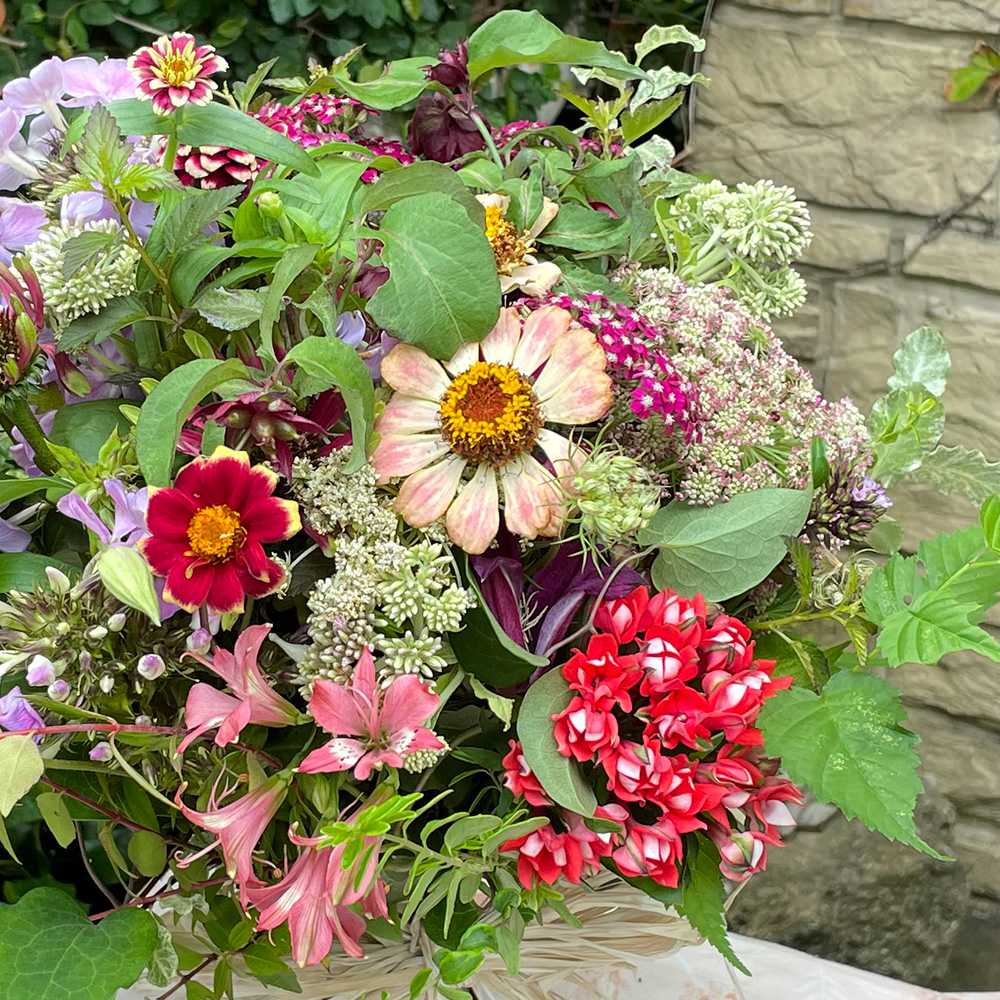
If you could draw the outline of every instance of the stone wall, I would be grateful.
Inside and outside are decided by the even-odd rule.
[[[827,396],[849,394],[864,408],[883,392],[895,348],[908,332],[924,323],[940,327],[949,341],[953,366],[945,401],[948,418],[944,443],[970,445],[1000,459],[1000,114],[995,107],[951,106],[942,94],[950,69],[962,65],[977,41],[1000,33],[1000,0],[718,0],[710,29],[703,69],[713,83],[698,96],[691,156],[686,166],[730,182],[765,177],[793,186],[813,209],[815,237],[801,268],[810,286],[809,304],[793,319],[776,326],[791,348],[808,364]],[[951,840],[982,906],[1000,898],[1000,666],[972,656],[954,658],[941,668],[911,667],[894,672],[909,704],[911,725],[922,735],[927,782],[955,806]],[[973,520],[972,504],[909,487],[896,495],[899,516],[909,525],[908,546],[935,532]]]

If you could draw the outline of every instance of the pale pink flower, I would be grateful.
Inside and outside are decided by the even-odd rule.
[[[321,838],[302,838],[291,829],[288,839],[304,848],[283,879],[272,886],[257,885],[249,889],[247,896],[249,903],[259,910],[257,931],[268,931],[274,929],[287,921],[292,945],[292,957],[300,967],[319,963],[329,954],[335,935],[346,955],[360,959],[364,953],[359,941],[366,928],[366,918],[349,907],[359,902],[367,915],[386,917],[388,912],[384,887],[377,877],[379,837],[366,838],[365,847],[374,849],[360,852],[358,860],[346,868],[342,865],[345,845],[323,847]],[[367,858],[363,868],[357,863]]]
[[[187,784],[181,785],[176,794],[175,801],[183,814],[190,822],[216,835],[216,841],[181,863],[186,865],[219,845],[222,849],[227,875],[239,885],[242,896],[253,877],[253,852],[264,831],[276,813],[286,794],[288,779],[280,775],[275,775],[241,798],[225,806],[218,806],[214,787],[210,796],[207,811],[201,812],[189,809],[180,798]]]
[[[502,493],[505,522],[510,532],[527,538],[559,536],[567,514],[567,484],[585,459],[585,451],[544,425],[550,422],[566,425],[586,424],[605,416],[611,404],[611,381],[605,371],[606,358],[593,333],[576,324],[566,310],[547,306],[524,317],[517,307],[503,308],[495,328],[480,343],[466,343],[443,365],[413,345],[399,344],[382,360],[381,377],[396,391],[375,425],[380,439],[371,460],[381,483],[403,477],[395,508],[409,524],[422,528],[443,517],[451,539],[468,553],[483,553],[497,534]],[[536,446],[550,462],[551,471],[533,456]],[[462,484],[467,469],[473,476]]]
[[[237,639],[232,653],[217,646],[212,661],[195,651],[188,654],[224,679],[231,693],[227,693],[204,683],[197,683],[189,691],[185,709],[185,720],[189,731],[177,749],[180,754],[189,744],[210,729],[216,728],[215,745],[224,746],[235,741],[246,726],[251,724],[278,727],[296,723],[301,717],[299,711],[270,687],[257,662],[260,647],[270,630],[271,625],[259,625],[245,629]]]
[[[398,675],[384,691],[377,686],[374,663],[367,647],[359,659],[349,687],[321,679],[315,682],[309,708],[318,725],[336,737],[310,753],[297,768],[303,773],[338,772],[353,769],[357,780],[366,780],[373,770],[384,764],[397,768],[402,766],[406,757],[420,750],[445,748],[444,742],[423,725],[438,707],[439,697],[413,675]]]
[[[151,100],[154,112],[160,115],[169,115],[185,104],[201,105],[211,103],[217,84],[210,75],[227,70],[228,64],[211,45],[197,45],[194,37],[186,32],[175,32],[171,36],[163,35],[150,45],[141,47],[128,60],[128,67],[137,81],[136,96],[141,100]]]

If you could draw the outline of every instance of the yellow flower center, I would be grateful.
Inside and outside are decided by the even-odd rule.
[[[179,86],[197,78],[200,66],[192,53],[185,51],[177,52],[175,51],[163,59],[160,69],[160,76],[163,81],[172,86]]]
[[[538,403],[529,381],[511,366],[479,361],[453,380],[441,400],[440,411],[443,435],[455,452],[476,464],[487,463],[498,466],[531,449],[537,439],[542,423]]]
[[[514,268],[524,265],[526,256],[534,250],[534,246],[526,234],[520,234],[515,226],[506,217],[502,208],[497,205],[488,205],[485,209],[485,234],[492,247],[498,272],[502,274],[510,274]]]
[[[227,559],[245,543],[247,531],[242,527],[239,514],[228,506],[223,504],[204,507],[195,512],[188,525],[187,533],[190,546],[194,554],[208,562],[221,562]]]

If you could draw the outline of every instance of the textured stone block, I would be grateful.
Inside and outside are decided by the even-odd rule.
[[[817,14],[833,14],[833,0],[742,0],[749,6],[769,10],[773,10],[790,13]]]
[[[885,262],[889,256],[890,238],[888,223],[865,222],[861,214],[833,210],[810,205],[813,222],[813,239],[801,261],[811,266],[835,270],[852,270],[863,266]]]
[[[973,653],[961,653],[950,656],[939,666],[909,665],[893,670],[891,679],[908,701],[940,710],[948,715],[986,723],[1000,727],[1000,666]],[[998,752],[1000,750],[1000,732],[996,736]],[[941,720],[946,726],[948,720]]]
[[[1000,140],[1000,119],[993,110],[955,113],[941,93],[949,71],[968,57],[968,42],[936,34],[924,41],[872,27],[862,32],[849,30],[836,22],[790,17],[777,24],[771,14],[725,4],[719,8],[709,33],[704,70],[713,80],[700,99],[691,167],[732,180],[764,176],[794,186],[805,199],[833,206],[869,208],[935,216],[968,199],[992,173]],[[995,198],[987,198],[968,210],[970,215],[991,219],[996,213]]]
[[[907,257],[916,249],[914,256],[904,266],[904,272],[912,275],[932,277],[965,284],[972,284],[991,291],[1000,292],[1000,239],[966,232],[951,230],[942,233],[934,239],[920,246],[920,236],[911,236],[906,240],[906,253]]]
[[[978,0],[844,0],[843,13],[848,17],[883,20],[941,31],[1000,32],[1000,8],[997,4]],[[791,9],[795,9],[794,0],[789,0]]]
[[[840,283],[834,290],[833,334],[823,387],[826,397],[836,399],[848,394],[865,413],[874,400],[886,391],[886,381],[892,370],[891,357],[899,342],[899,308],[893,296],[877,285],[862,287]]]

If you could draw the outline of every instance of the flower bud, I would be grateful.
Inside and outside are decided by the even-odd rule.
[[[65,573],[52,566],[47,566],[45,571],[51,590],[58,594],[65,594],[70,590],[71,582]]]
[[[206,652],[211,644],[212,638],[211,634],[206,628],[197,628],[188,637],[186,641],[186,646],[189,652]]]
[[[165,666],[164,662],[160,656],[154,653],[142,655],[138,662],[137,671],[140,676],[147,680],[153,681],[159,678],[165,672]]]
[[[78,664],[81,671],[85,672],[90,670],[93,660],[92,654],[88,651],[84,650],[78,655]]]
[[[101,741],[90,750],[88,755],[91,760],[97,762],[105,762],[111,760],[113,756],[111,748],[109,743],[105,741]]]
[[[53,700],[61,702],[65,700],[69,695],[70,691],[70,686],[64,679],[57,679],[50,684],[47,689],[48,696]]]
[[[97,560],[97,569],[104,587],[113,595],[127,605],[145,613],[155,625],[160,625],[159,602],[155,592],[151,569],[137,549],[124,546],[111,546],[101,552]]]
[[[257,205],[262,215],[271,219],[279,219],[285,212],[281,197],[276,192],[268,191],[261,194],[257,200]]]
[[[72,626],[67,621],[60,621],[55,626],[54,632],[59,636],[65,636],[72,630]]]
[[[135,717],[135,724],[140,725],[147,726],[152,724],[152,717],[145,715],[140,715]]]
[[[108,694],[112,691],[115,685],[115,680],[113,676],[109,674],[104,674],[99,681],[99,688],[103,693]]]
[[[28,684],[35,687],[52,685],[56,678],[56,672],[53,663],[47,658],[37,654],[28,665],[26,673],[26,679]]]
[[[98,625],[88,629],[85,634],[88,639],[99,642],[108,636],[108,630],[106,627]]]
[[[117,612],[110,617],[107,624],[107,627],[111,632],[116,633],[121,632],[127,622],[127,616],[121,612]]]

